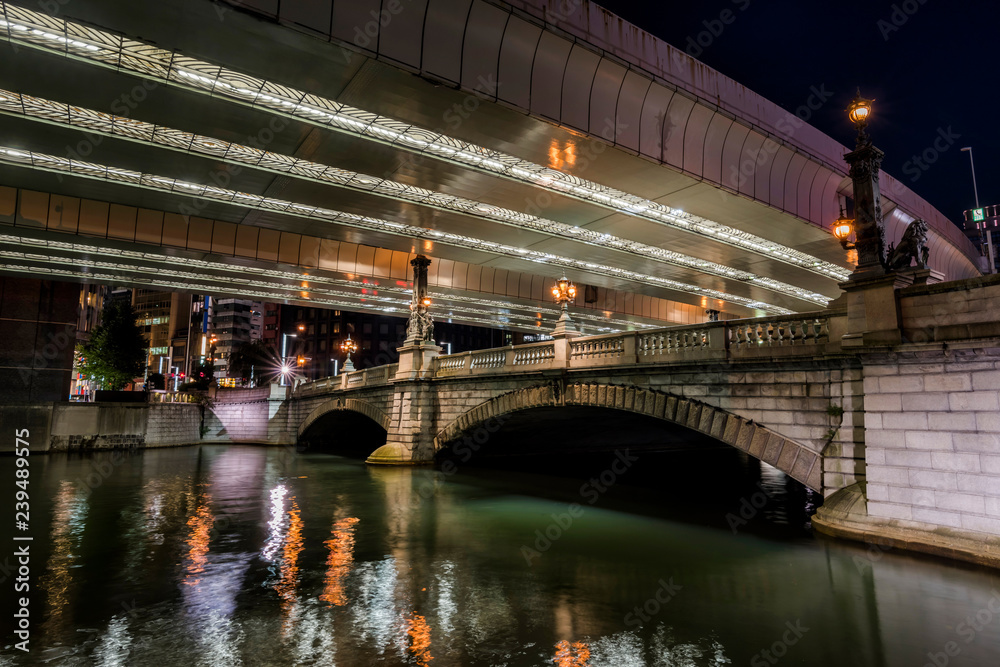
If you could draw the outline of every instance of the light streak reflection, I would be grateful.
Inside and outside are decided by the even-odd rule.
[[[355,525],[359,522],[359,518],[349,517],[335,521],[332,531],[332,537],[324,543],[329,550],[325,580],[325,587],[320,599],[332,606],[343,606],[347,604],[347,597],[345,593],[345,580],[351,569],[354,558],[353,554],[355,542],[354,535]]]

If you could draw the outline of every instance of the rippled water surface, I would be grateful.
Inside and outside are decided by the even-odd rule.
[[[685,666],[690,665],[914,665],[1000,666],[1000,578],[992,571],[815,537],[807,530],[809,496],[772,470],[712,463],[711,456],[692,463],[680,454],[645,455],[615,473],[615,453],[594,454],[561,471],[522,459],[498,470],[461,467],[455,475],[429,469],[373,468],[343,457],[241,446],[206,446],[126,454],[32,457],[31,652],[16,651],[10,622],[13,600],[9,519],[0,530],[4,637],[0,665],[431,665]],[[13,460],[0,458],[0,479],[13,480]],[[510,471],[544,467],[550,474]]]

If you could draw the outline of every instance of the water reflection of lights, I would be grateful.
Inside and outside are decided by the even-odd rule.
[[[132,642],[132,637],[128,629],[128,622],[125,615],[119,615],[112,618],[92,657],[92,664],[102,667],[125,667],[130,664],[129,659]]]
[[[354,536],[355,524],[359,522],[359,518],[349,517],[335,521],[332,531],[333,537],[324,543],[328,547],[327,570],[325,578],[325,587],[320,599],[334,606],[345,606],[347,599],[344,590],[344,583],[353,562],[353,553],[355,541]]]
[[[211,530],[215,519],[208,506],[211,497],[206,495],[202,497],[194,514],[188,519],[187,525],[192,529],[186,542],[189,548],[187,574],[183,583],[194,586],[199,584],[208,560],[209,543],[211,539]]]
[[[409,641],[408,651],[413,655],[419,667],[428,667],[429,663],[433,658],[430,653],[431,638],[430,633],[430,627],[423,616],[413,612],[407,622],[407,634]]]
[[[359,582],[357,599],[348,608],[353,614],[354,632],[365,641],[370,641],[379,653],[383,654],[398,630],[398,616],[395,592],[398,580],[397,561],[392,557],[376,562],[362,562],[357,565],[355,576]]]
[[[555,644],[556,652],[552,662],[559,667],[589,667],[590,653],[588,645],[583,642],[575,642],[571,643],[566,640],[561,640]]]
[[[455,563],[451,561],[444,561],[440,567],[440,571],[435,577],[438,591],[437,608],[438,627],[443,634],[449,634],[454,630],[453,619],[458,612],[454,594],[454,584],[456,568]]]
[[[283,636],[287,638],[291,629],[295,626],[296,606],[297,599],[295,594],[299,578],[298,558],[304,547],[303,542],[303,524],[298,506],[292,496],[291,501],[291,507],[288,513],[288,525],[287,538],[283,546],[279,580],[274,584],[274,589],[278,594],[281,600],[280,604],[283,618],[282,628]]]
[[[271,519],[268,524],[269,530],[269,535],[262,553],[263,560],[271,561],[275,559],[278,550],[283,543],[287,520],[284,510],[284,498],[287,493],[287,489],[282,483],[270,491],[271,507]]]
[[[73,549],[78,548],[83,534],[88,511],[87,494],[82,490],[77,490],[72,482],[62,480],[57,494],[51,522],[52,528],[50,539],[52,550],[46,571],[39,581],[39,587],[47,593],[48,610],[46,624],[58,624],[69,599],[68,593],[73,580],[71,568],[76,556]]]
[[[299,508],[293,497],[291,504],[291,508],[288,513],[289,523],[287,538],[283,547],[279,581],[274,586],[275,590],[282,599],[283,607],[294,601],[295,590],[298,580],[298,558],[303,548],[302,523]]]

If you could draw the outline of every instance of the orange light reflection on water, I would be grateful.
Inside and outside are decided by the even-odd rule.
[[[297,504],[292,498],[291,508],[288,513],[289,519],[289,526],[286,539],[282,549],[283,556],[280,571],[280,577],[274,588],[282,599],[282,608],[285,612],[289,611],[288,607],[295,600],[295,591],[298,581],[299,568],[297,562],[299,555],[303,549],[303,538],[302,534],[303,524]]]
[[[583,642],[575,642],[571,643],[565,640],[556,643],[556,653],[553,659],[553,663],[559,667],[589,667],[590,651],[588,645]]]
[[[346,606],[347,600],[344,590],[344,581],[350,570],[353,562],[353,552],[355,543],[354,534],[355,525],[359,522],[359,518],[349,517],[335,521],[332,531],[332,538],[324,542],[329,550],[325,580],[325,587],[320,599],[334,606]]]
[[[414,612],[407,621],[407,633],[409,640],[409,645],[408,650],[414,657],[419,667],[428,667],[430,661],[434,659],[430,652],[431,639],[430,628],[424,617]]]
[[[208,508],[209,497],[204,495],[194,514],[188,519],[187,525],[192,529],[186,542],[189,547],[187,573],[183,584],[195,586],[200,583],[200,575],[204,573],[211,536],[211,529],[215,519]]]

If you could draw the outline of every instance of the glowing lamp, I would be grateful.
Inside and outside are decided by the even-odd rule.
[[[349,355],[356,352],[358,348],[357,343],[349,337],[340,344],[341,351]]]
[[[845,249],[848,249],[852,246],[847,242],[854,230],[853,224],[854,220],[846,217],[841,206],[840,217],[835,221],[832,227],[832,231],[834,235]]]
[[[576,293],[576,287],[565,276],[558,280],[556,284],[552,289],[553,297],[559,302],[565,302],[575,299]]]
[[[421,300],[421,304],[425,307],[429,307],[431,304],[431,299],[428,297],[423,297]]]
[[[871,115],[873,99],[862,98],[859,89],[855,97],[852,101],[848,109],[848,114],[851,121],[860,129],[866,125]]]

